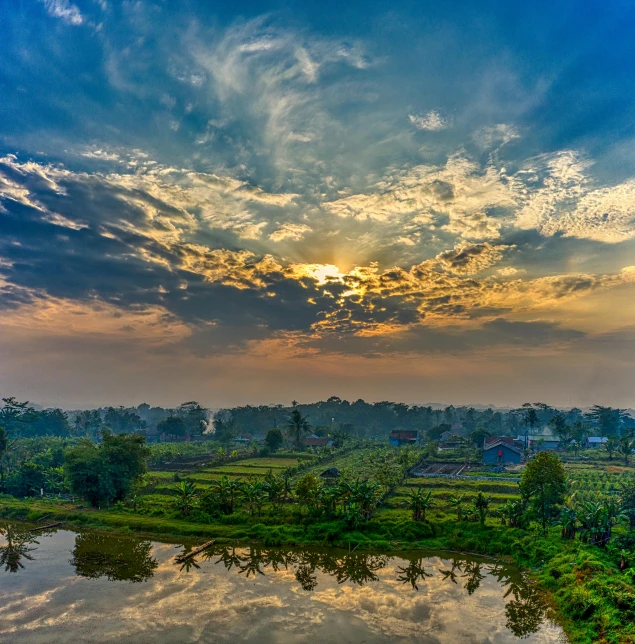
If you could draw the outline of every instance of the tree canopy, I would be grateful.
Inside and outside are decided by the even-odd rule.
[[[66,449],[65,456],[64,471],[71,489],[76,494],[87,499],[94,507],[124,499],[130,492],[134,484],[140,480],[147,470],[146,460],[149,455],[149,449],[145,443],[145,437],[138,434],[113,434],[106,431],[103,436],[103,442],[99,445],[87,440],[81,441],[79,445]]]
[[[566,478],[565,471],[560,460],[557,455],[546,451],[540,453],[527,463],[519,485],[521,494],[524,500],[528,501],[532,513],[545,530],[549,522],[558,515],[559,506],[563,503],[566,491]]]

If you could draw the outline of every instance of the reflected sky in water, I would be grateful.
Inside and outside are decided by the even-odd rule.
[[[0,561],[11,561],[0,568],[0,642],[23,644],[105,642],[181,644],[188,642],[251,642],[285,644],[304,642],[353,642],[494,643],[519,642],[547,643],[563,641],[560,629],[545,621],[538,595],[516,570],[487,561],[460,557],[450,559],[438,556],[422,558],[419,553],[404,553],[397,557],[331,551],[216,547],[185,564],[175,562],[175,557],[187,551],[186,547],[87,532],[80,534],[64,530],[33,535],[17,525],[0,527]]]

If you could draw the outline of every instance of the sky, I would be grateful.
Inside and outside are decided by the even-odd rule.
[[[539,401],[562,406],[601,404],[635,408],[635,6],[629,2],[417,2],[243,1],[0,0],[0,392],[47,405],[85,407],[106,404],[176,404],[192,398],[212,407],[324,399],[332,394],[349,399],[508,405]]]

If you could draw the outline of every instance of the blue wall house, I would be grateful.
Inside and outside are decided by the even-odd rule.
[[[497,440],[485,445],[484,450],[483,462],[486,464],[496,464],[511,463],[518,464],[522,462],[522,450],[514,445],[502,440]]]

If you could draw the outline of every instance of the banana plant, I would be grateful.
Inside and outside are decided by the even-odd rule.
[[[464,495],[462,494],[460,495],[451,495],[448,501],[450,505],[454,508],[457,514],[457,520],[462,522],[463,517],[463,513]]]
[[[245,484],[242,489],[242,494],[249,507],[250,513],[253,516],[256,512],[260,515],[262,506],[264,502],[266,492],[263,483],[259,481],[253,481],[253,482]]]
[[[434,502],[431,491],[429,491],[424,495],[421,489],[411,492],[409,500],[409,506],[412,512],[414,522],[415,521],[426,520],[426,511],[432,506]]]
[[[184,516],[188,516],[195,505],[198,499],[195,486],[191,483],[187,481],[181,481],[177,487],[177,495],[178,493],[177,506],[183,515]]]

